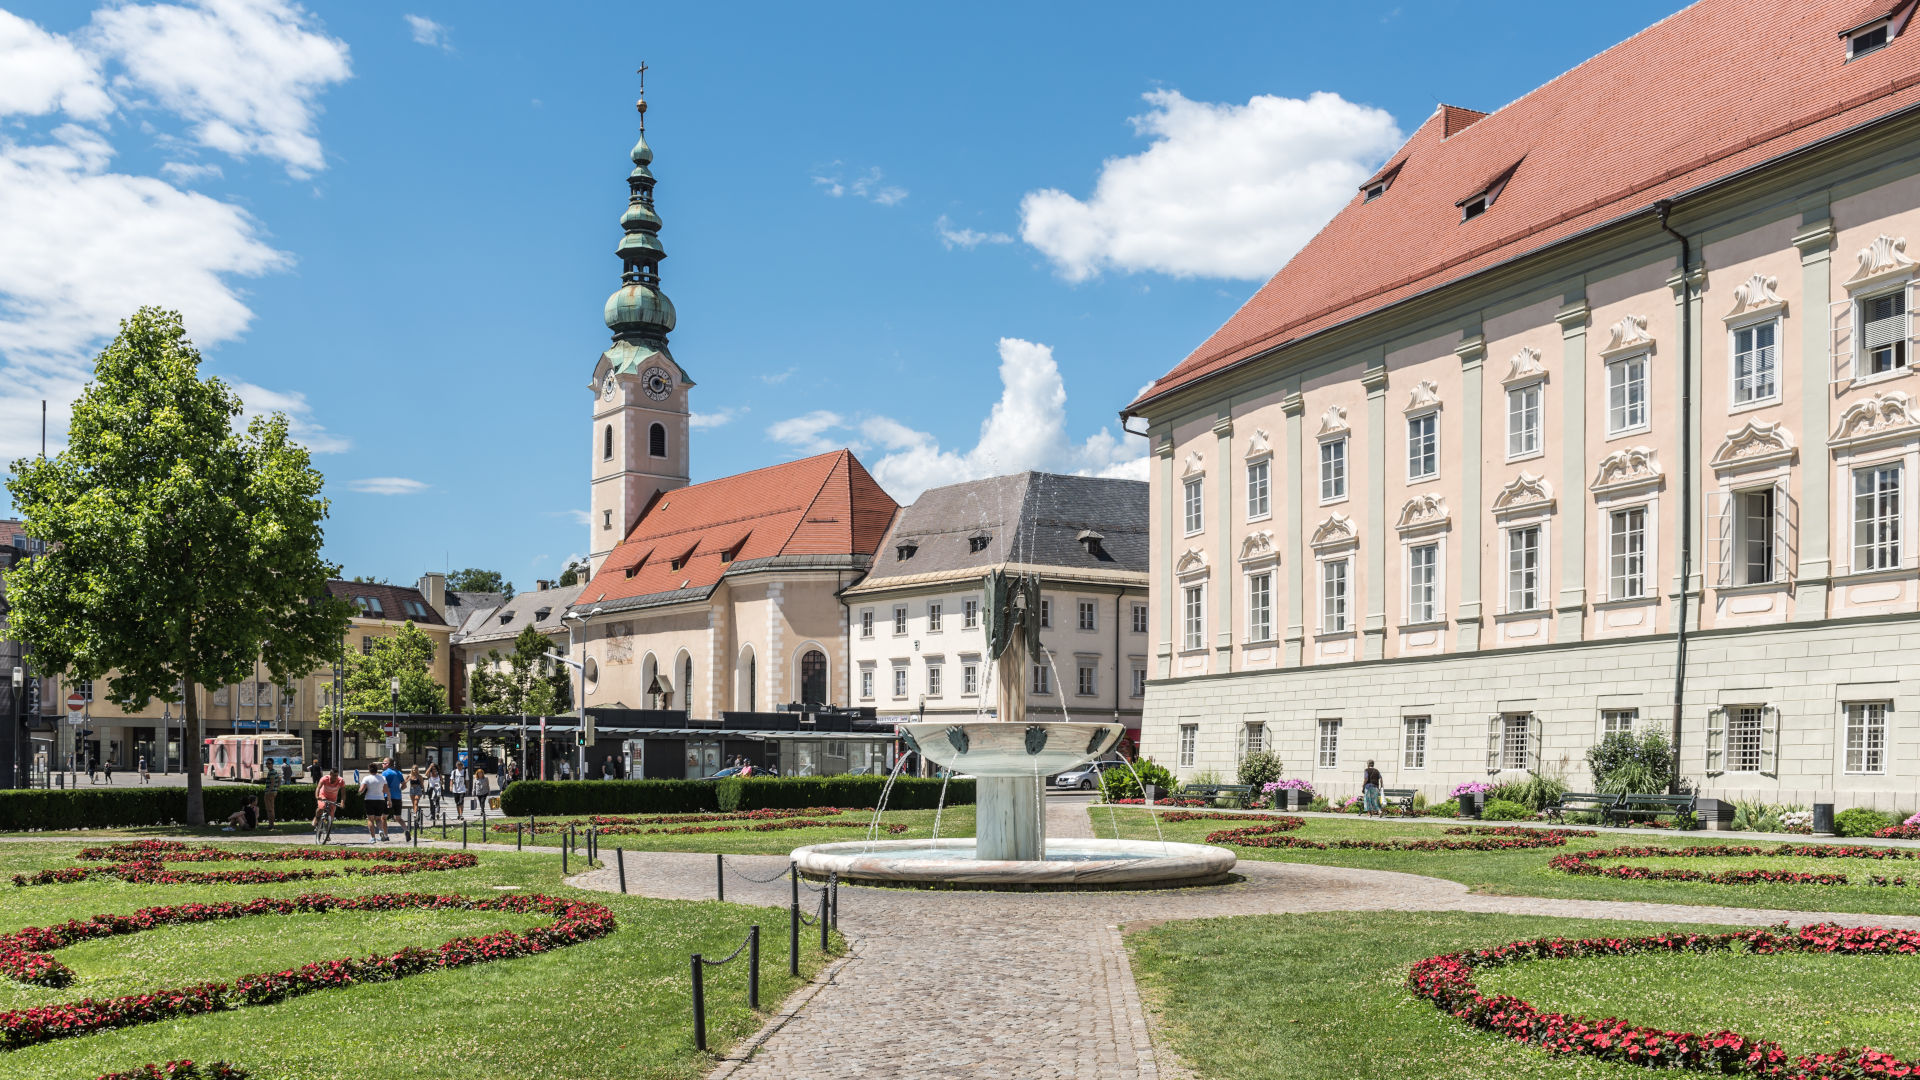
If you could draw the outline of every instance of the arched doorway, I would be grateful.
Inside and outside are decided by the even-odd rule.
[[[823,651],[815,649],[802,654],[800,665],[801,685],[801,703],[808,705],[826,704],[827,699],[828,663]]]

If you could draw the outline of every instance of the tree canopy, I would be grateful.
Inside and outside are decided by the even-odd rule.
[[[581,584],[585,584],[589,577],[588,570],[588,565],[585,560],[570,560],[563,569],[556,583],[558,587],[566,587]]]
[[[454,591],[471,592],[498,593],[510,600],[515,593],[512,584],[498,571],[468,567],[449,573],[446,580],[447,588]]]
[[[72,408],[68,448],[51,458],[14,461],[8,487],[30,537],[46,542],[46,551],[8,573],[11,632],[32,649],[35,670],[80,679],[106,679],[109,700],[139,709],[155,698],[181,704],[183,686],[212,688],[252,679],[253,664],[263,661],[278,685],[292,684],[338,653],[351,609],[328,594],[327,584],[340,570],[321,556],[327,501],[306,449],[290,441],[284,414],[255,417],[239,431],[242,402],[221,379],[199,377],[199,358],[176,312],[144,307],[122,323],[118,335],[96,360],[94,376]],[[202,824],[200,719],[195,694],[184,694],[188,823]]]
[[[374,638],[371,653],[353,653],[348,659],[343,710],[346,729],[375,736],[381,732],[381,721],[365,715],[394,712],[393,677],[400,677],[398,708],[401,713],[440,714],[448,713],[448,690],[432,678],[432,667],[436,652],[435,640],[408,620],[394,636]]]
[[[528,625],[517,635],[512,652],[505,656],[491,649],[485,662],[477,666],[469,683],[470,711],[487,714],[559,715],[572,709],[570,670],[544,657],[553,647],[552,642],[533,625]]]

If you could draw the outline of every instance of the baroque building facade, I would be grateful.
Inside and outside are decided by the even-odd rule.
[[[1250,744],[1267,746],[1326,791],[1355,790],[1369,758],[1397,785],[1441,797],[1457,783],[1556,772],[1585,788],[1584,752],[1607,732],[1654,727],[1677,740],[1682,774],[1708,796],[1894,807],[1920,782],[1920,572],[1914,483],[1920,466],[1920,385],[1913,376],[1915,266],[1906,238],[1920,234],[1920,55],[1907,3],[1861,17],[1856,5],[1704,0],[1490,115],[1441,105],[1328,225],[1212,337],[1127,407],[1152,439],[1153,676],[1148,685],[1143,751],[1183,773],[1231,770]],[[1775,77],[1756,86],[1734,57],[1751,26],[1770,26]]]

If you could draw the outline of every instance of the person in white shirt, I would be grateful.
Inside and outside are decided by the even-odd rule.
[[[385,810],[387,797],[386,783],[379,770],[369,770],[360,780],[359,789],[363,797],[368,825],[369,839],[381,842],[386,842],[388,838]]]
[[[464,805],[466,800],[467,786],[467,780],[464,769],[457,764],[448,774],[449,791],[456,810],[457,820],[464,820]]]

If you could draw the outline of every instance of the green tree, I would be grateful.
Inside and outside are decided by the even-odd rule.
[[[155,699],[183,704],[188,823],[204,824],[201,782],[201,721],[192,687],[214,688],[251,679],[254,663],[263,661],[278,684],[291,683],[337,655],[351,609],[328,595],[327,581],[340,571],[321,556],[328,503],[306,449],[289,441],[286,416],[257,417],[237,431],[243,403],[223,381],[198,378],[199,360],[177,313],[144,307],[122,323],[117,337],[96,360],[94,377],[73,407],[67,449],[52,458],[16,460],[8,487],[29,536],[47,543],[46,551],[8,574],[11,631],[34,649],[38,669],[90,680],[106,676],[109,699],[136,709]]]
[[[588,576],[588,564],[583,560],[571,560],[566,564],[557,581],[557,587],[567,587],[586,583]]]
[[[455,591],[497,593],[510,600],[514,594],[513,586],[500,572],[470,567],[451,572],[446,579],[447,588]]]
[[[504,657],[496,650],[490,650],[485,664],[477,665],[469,684],[469,699],[476,713],[497,714],[559,715],[571,709],[569,669],[546,658],[545,654],[553,649],[553,643],[533,625],[529,624],[516,637],[512,653]]]
[[[393,677],[399,677],[398,709],[401,713],[442,714],[448,713],[448,690],[433,679],[431,672],[436,649],[432,638],[408,620],[393,637],[375,638],[371,653],[349,655],[343,712],[347,729],[374,736],[381,733],[382,723],[366,714],[386,714],[394,711]]]

